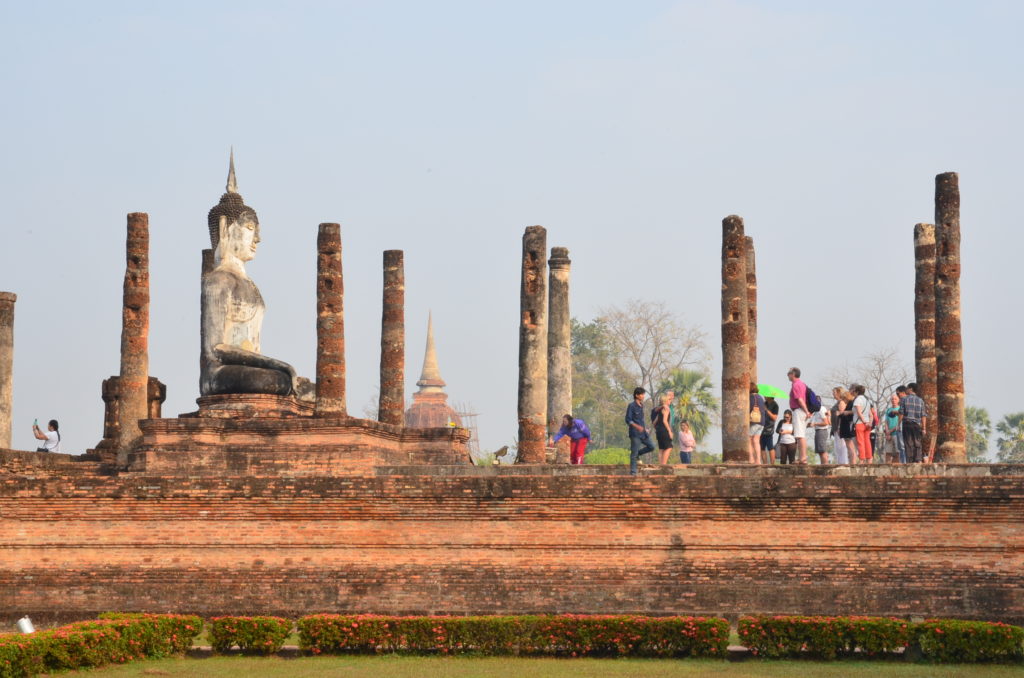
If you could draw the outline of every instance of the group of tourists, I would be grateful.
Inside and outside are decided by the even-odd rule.
[[[749,463],[776,464],[776,449],[779,464],[808,464],[807,439],[813,435],[813,448],[821,464],[865,464],[874,461],[879,434],[889,437],[897,451],[898,463],[917,463],[928,461],[922,448],[922,439],[926,432],[927,412],[924,402],[916,393],[916,382],[898,387],[884,413],[884,421],[867,397],[863,385],[854,383],[847,388],[838,385],[831,391],[835,402],[830,409],[825,407],[818,396],[800,379],[801,371],[794,366],[788,373],[791,389],[789,395],[789,407],[779,416],[779,406],[773,397],[760,396],[756,383],[750,385]],[[830,460],[828,446],[830,437],[833,441],[834,459]]]

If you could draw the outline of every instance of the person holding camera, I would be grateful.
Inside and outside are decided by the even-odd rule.
[[[49,421],[47,429],[45,432],[39,427],[37,422],[33,422],[33,434],[36,439],[45,441],[42,447],[37,448],[36,452],[61,452],[60,447],[60,437],[58,421],[54,419]]]

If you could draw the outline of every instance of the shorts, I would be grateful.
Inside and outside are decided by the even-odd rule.
[[[827,446],[830,433],[828,428],[814,428],[814,446],[816,454],[823,454],[827,453]]]
[[[803,409],[797,409],[793,411],[793,436],[796,438],[805,438],[806,435],[808,415]]]
[[[669,449],[673,447],[673,441],[668,430],[659,426],[656,430],[656,436],[659,450]]]
[[[764,426],[761,424],[751,424],[749,428],[749,436],[753,437],[754,436],[760,436],[764,429]]]

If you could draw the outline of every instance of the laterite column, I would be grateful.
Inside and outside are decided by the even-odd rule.
[[[0,291],[0,449],[6,449],[11,448],[13,387],[14,316],[15,304],[17,297],[14,293]]]
[[[746,252],[746,277],[747,299],[747,315],[748,319],[747,330],[747,339],[749,359],[749,381],[757,383],[757,296],[756,262],[754,244],[752,236],[745,236]]]
[[[319,417],[346,417],[346,374],[345,370],[342,253],[340,225],[336,223],[320,223],[317,244],[317,342],[315,415]]]
[[[402,250],[388,250],[383,253],[383,297],[378,418],[379,422],[404,426],[404,360],[405,356],[404,339],[404,254]]]
[[[935,333],[938,415],[936,450],[936,461],[952,463],[966,463],[966,434],[960,287],[961,266],[960,255],[960,197],[957,173],[950,172],[936,175],[935,198],[936,275],[935,280]]]
[[[747,339],[748,324],[746,260],[747,250],[743,221],[739,216],[732,215],[723,219],[721,311],[722,317],[721,325],[723,364],[722,381],[722,446],[724,463],[744,463],[749,461],[749,408],[749,369],[750,357]]]
[[[547,373],[548,369],[547,350],[547,302],[545,273],[547,248],[546,243],[546,230],[541,226],[529,226],[525,231],[522,242],[521,303],[519,342],[518,424],[518,450],[517,463],[545,463],[547,413]]]
[[[936,300],[935,295],[936,265],[935,228],[933,224],[919,223],[914,226],[915,276],[915,366],[917,389],[916,393],[926,403],[927,415],[926,431],[922,441],[922,452],[927,457],[932,453],[938,427],[937,383],[935,341],[935,326]]]
[[[117,459],[119,467],[127,465],[129,451],[140,442],[142,435],[138,421],[148,418],[148,347],[150,294],[149,289],[149,244],[148,213],[131,213],[127,215],[126,268],[123,286],[123,306],[119,384],[120,404],[118,411],[118,432]]]

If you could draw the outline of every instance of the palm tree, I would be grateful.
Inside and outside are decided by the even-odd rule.
[[[675,394],[675,404],[679,419],[688,421],[695,439],[699,442],[705,437],[714,423],[718,412],[719,404],[713,393],[712,384],[708,375],[704,372],[682,368],[673,370],[668,377],[658,388],[659,394],[671,389]]]
[[[997,442],[999,461],[1005,463],[1024,463],[1024,412],[1019,412],[1006,415],[995,427],[999,435]]]
[[[966,434],[966,445],[967,459],[969,463],[987,463],[988,446],[992,428],[989,414],[985,408],[967,406],[965,410]]]

